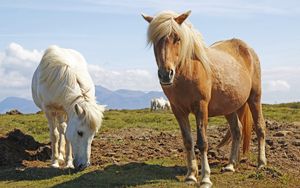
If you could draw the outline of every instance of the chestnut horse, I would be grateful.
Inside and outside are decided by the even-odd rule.
[[[194,151],[194,147],[188,115],[191,113],[195,114],[197,129],[197,142],[201,155],[201,187],[211,187],[212,183],[210,180],[210,169],[207,156],[208,146],[207,133],[208,117],[224,115],[229,123],[230,131],[228,134],[232,139],[232,145],[229,162],[223,170],[234,171],[234,165],[239,162],[239,148],[242,137],[243,139],[243,152],[248,151],[251,137],[252,125],[253,123],[258,139],[258,167],[266,166],[265,147],[265,124],[262,112],[261,99],[261,75],[259,59],[253,49],[249,47],[246,43],[238,39],[234,39],[217,42],[209,47],[205,46],[200,33],[195,30],[191,24],[185,21],[191,12],[189,11],[180,15],[170,11],[164,11],[154,17],[142,15],[149,24],[148,31],[148,42],[153,45],[156,60],[158,68],[158,76],[163,90],[170,102],[172,110],[180,126],[187,157],[187,166],[188,170],[185,181],[189,183],[197,182],[198,168]]]

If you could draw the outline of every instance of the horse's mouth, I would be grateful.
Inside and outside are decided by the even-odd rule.
[[[165,87],[170,86],[174,83],[172,82],[166,82],[168,83],[164,82],[160,82],[161,86],[167,86]]]

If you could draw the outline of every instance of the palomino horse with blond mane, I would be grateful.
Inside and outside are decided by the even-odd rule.
[[[195,115],[197,128],[197,142],[201,155],[201,187],[211,187],[212,183],[210,180],[210,169],[207,156],[208,146],[207,133],[208,117],[223,115],[225,116],[229,124],[232,141],[232,145],[229,162],[223,170],[234,171],[234,165],[239,162],[239,148],[242,136],[244,141],[243,146],[243,152],[248,150],[251,137],[252,123],[255,125],[255,129],[258,139],[258,167],[266,166],[265,145],[265,124],[262,112],[261,99],[261,82],[260,63],[255,51],[244,42],[237,39],[226,40],[215,43],[209,47],[205,46],[201,36],[186,19],[189,15],[190,11],[179,15],[173,12],[168,11],[164,11],[154,17],[143,15],[144,19],[149,22],[148,33],[148,42],[153,44],[155,56],[158,68],[158,76],[163,90],[171,104],[172,110],[180,126],[184,145],[186,149],[188,171],[185,179],[188,183],[197,182],[198,168],[193,145],[193,140],[188,116],[191,112]]]
[[[35,104],[44,111],[49,124],[52,155],[52,162],[51,167],[59,168],[59,159],[65,159],[65,164],[67,168],[75,166],[76,169],[82,170],[90,164],[91,143],[95,134],[100,127],[104,111],[104,107],[96,104],[95,93],[95,88],[91,78],[87,70],[87,66],[85,60],[81,54],[74,50],[60,48],[56,46],[51,46],[45,53],[39,65],[34,74],[32,82],[32,94]],[[72,152],[74,157],[74,162],[72,156]]]

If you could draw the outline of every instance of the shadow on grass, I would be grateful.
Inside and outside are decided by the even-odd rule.
[[[123,187],[139,185],[148,184],[154,183],[158,181],[169,180],[179,181],[176,176],[185,174],[185,168],[177,166],[169,167],[165,167],[165,166],[142,163],[130,163],[123,165],[111,165],[107,167],[102,170],[97,170],[84,174],[77,178],[67,182],[65,182],[54,187],[83,187],[81,186],[88,187]]]
[[[183,176],[185,173],[185,168],[180,166],[175,166],[169,167],[158,165],[142,163],[137,163],[133,162],[128,164],[120,165],[110,165],[102,169],[92,171],[87,173],[79,172],[83,174],[74,179],[70,178],[66,179],[73,179],[57,185],[54,187],[82,187],[80,186],[89,187],[124,187],[138,185],[149,184],[154,183],[158,181],[169,180],[179,181],[177,177],[178,175]],[[65,175],[70,175],[75,174],[74,170],[65,169],[65,170],[60,169],[46,168],[27,168],[23,170],[17,170],[11,168],[7,169],[0,170],[0,181],[32,181],[49,179],[60,176]]]
[[[71,174],[73,173],[71,170],[67,169],[64,170],[60,169],[51,168],[47,167],[43,168],[39,167],[34,167],[36,168],[25,168],[27,169],[20,170],[13,168],[2,169],[0,172],[0,181],[19,181],[30,180],[28,181],[35,180],[39,180],[50,179],[58,176]]]

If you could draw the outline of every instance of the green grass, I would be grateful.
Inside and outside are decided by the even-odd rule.
[[[86,187],[87,183],[91,187],[185,187],[189,187],[182,182],[186,171],[184,159],[178,158],[164,158],[162,159],[154,159],[137,163],[126,163],[118,165],[112,164],[107,164],[103,167],[91,167],[79,173],[74,173],[68,170],[61,170],[46,168],[29,168],[23,171],[18,171],[13,168],[0,169],[0,187]],[[102,132],[119,130],[125,128],[131,128],[152,129],[156,131],[180,131],[173,114],[169,112],[150,112],[148,108],[142,110],[136,110],[106,111],[104,120],[100,131]],[[219,174],[221,166],[212,168],[212,177],[215,187],[243,187],[246,179],[248,184],[252,184],[255,187],[289,187],[290,184],[297,185],[297,178],[286,175],[279,177],[279,182],[268,179],[264,173],[257,172],[245,173],[241,172],[233,174]],[[0,115],[0,135],[4,135],[15,128],[21,129],[23,132],[33,136],[37,141],[45,143],[49,142],[47,122],[43,114],[34,114],[32,115]],[[267,105],[263,105],[264,115],[266,119],[273,119],[278,121],[291,122],[300,122],[300,112],[299,103],[294,104]],[[209,120],[209,125],[221,125],[226,123],[225,118],[221,117],[216,117]],[[190,117],[192,128],[195,129],[195,118],[191,115]]]

